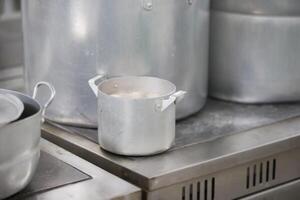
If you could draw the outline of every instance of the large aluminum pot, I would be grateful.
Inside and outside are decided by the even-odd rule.
[[[212,0],[211,27],[211,55],[210,78],[210,95],[218,98],[246,103],[264,103],[275,102],[296,101],[300,101],[300,64],[300,4],[300,0]]]
[[[28,185],[33,176],[38,164],[40,153],[40,148],[39,146],[41,130],[41,122],[43,110],[51,103],[51,99],[53,99],[55,92],[52,87],[52,93],[49,101],[42,108],[37,101],[30,97],[14,91],[0,89],[0,94],[12,94],[19,98],[24,103],[24,111],[20,119],[4,126],[0,127],[0,200],[16,193]],[[36,89],[40,86],[47,83],[39,83],[36,88]],[[34,97],[37,96],[35,92]]]
[[[122,155],[137,156],[153,155],[168,150],[173,144],[175,137],[175,104],[184,98],[185,91],[176,91],[176,86],[172,83],[168,81],[154,77],[138,76],[127,76],[107,79],[103,81],[103,77],[100,75],[88,81],[93,91],[98,98],[98,139],[101,147],[111,152]],[[101,79],[102,82],[98,84]]]
[[[52,82],[57,90],[57,96],[45,115],[52,121],[79,126],[92,127],[97,127],[96,100],[87,85],[88,80],[96,74],[107,74],[111,76],[141,75],[154,76],[171,81],[180,89],[188,92],[186,97],[178,107],[177,117],[182,118],[199,110],[204,105],[207,93],[208,30],[209,24],[209,0],[91,0],[30,0],[22,1],[25,50],[26,83],[29,90],[38,81],[43,80]]]

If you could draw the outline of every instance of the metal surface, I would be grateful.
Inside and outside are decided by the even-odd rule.
[[[61,187],[53,188],[49,190],[43,190],[42,192],[38,192],[21,199],[32,200],[51,200],[55,199],[74,200],[81,200],[86,199],[91,200],[114,199],[128,199],[137,200],[141,199],[141,193],[140,189],[113,175],[78,157],[55,145],[54,144],[42,139],[41,142],[41,151],[49,154],[55,158],[91,177],[91,179],[72,184],[65,185]],[[42,183],[53,184],[46,181],[52,180],[44,176],[38,180]],[[59,173],[53,176],[61,176]],[[59,169],[54,172],[61,172]]]
[[[176,92],[176,86],[168,81],[154,77],[136,76],[127,76],[102,80],[104,76],[98,76],[88,81],[91,87],[98,99],[98,140],[101,147],[111,152],[122,155],[142,156],[155,154],[163,152],[169,149],[173,144],[175,137],[175,111],[176,107],[175,103],[186,93],[182,91]],[[103,81],[96,85],[99,80]]]
[[[0,94],[10,94],[15,96],[22,101],[24,108],[22,115],[18,120],[0,127],[0,178],[1,182],[0,193],[0,199],[5,198],[23,189],[29,182],[32,178],[38,163],[40,155],[40,149],[39,144],[41,132],[41,124],[42,114],[49,104],[42,107],[39,104],[36,100],[20,93],[8,90],[0,89]],[[48,101],[50,104],[53,99],[52,95]],[[36,94],[37,86],[34,93]]]
[[[202,179],[205,186],[205,180],[212,182],[213,177],[222,185],[215,188],[219,195],[220,190],[226,193],[227,197],[233,196],[237,197],[260,190],[300,177],[299,165],[300,131],[300,108],[299,104],[257,105],[244,105],[212,100],[203,111],[192,117],[177,123],[177,134],[174,147],[166,153],[150,157],[120,157],[101,150],[95,142],[82,136],[85,130],[65,127],[61,129],[47,123],[43,127],[43,136],[110,172],[143,188],[147,193],[149,199],[154,198],[168,199],[166,194],[178,194],[175,199],[181,199],[182,184],[186,183],[188,188],[191,180]],[[264,162],[264,167],[274,159],[277,159],[278,177],[275,182],[267,182],[262,186],[255,189],[246,189],[247,168],[256,163]],[[234,190],[230,185],[244,187],[243,190]],[[91,133],[91,129],[85,132]],[[82,133],[77,134],[75,130]]]
[[[91,177],[70,165],[69,165],[62,161],[43,151],[41,151],[40,160],[35,174],[27,187],[23,190],[7,199],[12,200],[23,199],[34,196],[38,193],[42,193],[59,187],[63,187],[67,185],[77,183],[91,179]]]
[[[13,121],[17,120],[22,114],[24,110],[24,105],[21,100],[16,97],[16,96],[9,94],[0,94],[0,127]]]
[[[299,200],[300,198],[300,194],[299,190],[300,186],[300,181],[299,179],[276,187],[275,187],[257,194],[252,195],[244,198],[240,198],[240,200]]]
[[[64,1],[56,0],[51,1],[45,0],[22,1],[25,48],[26,85],[30,89],[37,81],[44,80],[53,84],[57,90],[57,97],[47,113],[47,118],[53,121],[73,125],[89,127],[96,127],[96,99],[88,88],[87,81],[96,74],[105,74],[109,76],[138,75],[154,76],[171,81],[180,89],[188,92],[187,97],[178,107],[178,117],[181,118],[197,111],[203,106],[206,98],[207,78],[209,11],[209,0],[194,0],[192,4],[185,0],[144,1],[140,0],[125,0],[121,1],[113,0],[84,0],[74,1],[68,0]]]
[[[211,23],[211,52],[210,59],[211,63],[210,70],[210,95],[222,99],[246,103],[264,103],[275,102],[300,101],[300,89],[298,86],[300,83],[299,75],[300,71],[299,64],[300,41],[298,37],[300,34],[300,1],[292,0],[285,1],[275,0],[270,1],[266,0],[248,0],[244,1],[232,0],[212,0]]]

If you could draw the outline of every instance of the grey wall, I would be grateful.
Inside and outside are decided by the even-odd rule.
[[[3,88],[17,90],[22,90],[24,84],[23,75],[23,52],[22,29],[22,24],[20,6],[20,0],[0,0],[0,88]]]

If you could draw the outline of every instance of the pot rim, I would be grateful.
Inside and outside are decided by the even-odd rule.
[[[11,122],[7,124],[2,127],[0,127],[0,131],[3,128],[10,127],[8,126],[13,126],[17,124],[26,122],[33,119],[34,118],[40,115],[42,111],[42,107],[40,103],[39,102],[28,95],[23,93],[11,90],[4,89],[0,89],[0,93],[2,91],[6,92],[10,94],[14,94],[18,96],[22,96],[31,101],[29,102],[36,105],[33,106],[37,106],[37,111],[34,113],[24,118],[16,120],[16,121]],[[20,100],[24,103],[24,102],[21,98]],[[24,104],[25,109],[26,109],[26,105]],[[40,117],[41,119],[41,116]]]
[[[120,100],[139,101],[154,100],[158,99],[162,99],[167,98],[176,92],[177,89],[175,84],[170,81],[153,76],[119,76],[117,77],[109,78],[102,81],[97,85],[98,90],[98,94],[102,94],[101,95],[106,97]],[[132,78],[141,78],[154,79],[168,83],[171,87],[170,91],[169,92],[164,94],[165,95],[161,95],[154,97],[149,97],[135,98],[117,97],[113,96],[102,91],[100,88],[101,85],[111,81],[125,79],[129,79]],[[100,96],[99,98],[101,98]]]

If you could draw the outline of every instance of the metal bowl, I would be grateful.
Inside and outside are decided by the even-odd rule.
[[[54,90],[52,90],[52,94],[50,99],[43,108],[35,99],[20,93],[8,90],[0,89],[0,94],[12,94],[19,98],[24,103],[24,110],[19,120],[0,127],[0,199],[2,199],[12,195],[23,189],[31,180],[37,167],[40,155],[40,149],[39,145],[41,132],[41,126],[42,112],[52,100],[54,96]]]

